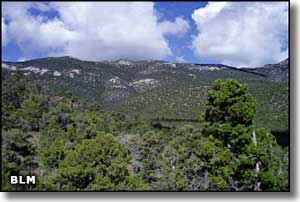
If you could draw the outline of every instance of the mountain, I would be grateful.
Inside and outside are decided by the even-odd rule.
[[[289,76],[289,69],[288,71],[289,63],[289,59],[286,59],[276,64],[268,64],[263,66],[263,67],[254,68],[248,69],[252,72],[261,74],[270,79],[274,81],[284,81],[288,82]],[[245,69],[243,70],[249,70],[247,69],[243,68]]]
[[[250,69],[244,68],[240,69],[220,64],[194,64],[172,63],[164,61],[151,60],[143,61],[133,61],[121,59],[114,61],[103,61],[99,62],[83,61],[70,57],[50,57],[22,62],[2,62],[2,76],[8,76],[18,71],[22,72],[26,78],[33,82],[37,83],[41,86],[55,92],[69,91],[79,98],[94,102],[100,103],[105,110],[121,112],[131,116],[140,116],[149,121],[160,121],[169,126],[177,125],[183,123],[190,122],[198,124],[199,117],[204,108],[205,101],[207,92],[211,83],[217,79],[222,79],[233,78],[243,83],[249,84],[250,92],[254,94],[258,102],[258,108],[256,122],[257,126],[263,126],[271,130],[277,131],[288,130],[288,80],[289,64],[288,59],[277,64],[272,64]]]

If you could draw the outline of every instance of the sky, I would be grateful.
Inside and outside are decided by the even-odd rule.
[[[21,61],[43,57],[70,56],[80,59],[93,61],[127,59],[132,60],[164,60],[172,62],[195,63],[219,63],[239,67],[255,67],[282,61],[288,57],[288,2],[282,2],[137,2],[27,2],[2,2],[2,22],[1,26],[2,38],[2,61]]]

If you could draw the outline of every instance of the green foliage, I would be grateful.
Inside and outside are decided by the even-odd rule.
[[[10,129],[12,130],[3,131],[2,134],[2,182],[3,190],[23,190],[32,189],[32,186],[28,187],[23,186],[19,185],[14,186],[10,184],[10,176],[24,176],[33,174],[34,170],[37,166],[35,155],[35,147],[31,144],[29,139],[32,135],[25,133],[18,129]]]
[[[201,135],[200,130],[190,125],[187,125],[174,132],[175,133],[174,137],[168,142],[167,146],[165,146],[161,156],[163,160],[163,180],[164,190],[187,190],[191,191],[200,190],[206,190],[205,179],[205,171],[206,163],[203,158],[204,156],[204,139]]]
[[[57,168],[59,166],[59,162],[63,159],[64,159],[64,141],[60,138],[56,138],[54,142],[51,146],[50,148],[45,147],[42,152],[41,154],[41,158],[40,160],[44,167],[48,168],[49,169]]]
[[[174,124],[168,126],[163,116],[149,124],[142,113],[137,116],[127,113],[107,112],[100,106],[85,100],[78,99],[62,89],[59,95],[50,93],[47,89],[43,90],[17,73],[8,77],[3,80],[2,104],[2,185],[4,190],[25,190],[102,191],[119,190],[140,191],[150,190],[163,191],[182,191],[233,190],[246,191],[253,190],[276,191],[288,190],[288,153],[287,148],[281,148],[277,143],[275,138],[267,130],[258,128],[254,125],[256,102],[252,95],[248,91],[247,86],[234,80],[224,81],[216,81],[208,95],[206,110],[202,116],[202,126]],[[11,175],[37,175],[37,186],[26,186],[10,185],[9,179]],[[194,114],[199,114],[198,107],[205,105],[200,95],[199,105],[185,106]],[[180,117],[186,109],[180,106],[176,106]],[[259,163],[259,173],[256,172],[256,163]],[[253,140],[253,131],[256,136],[256,144]],[[152,113],[157,112],[150,106]],[[203,94],[208,91],[203,88]],[[166,107],[170,107],[166,101]]]
[[[242,124],[246,126],[251,125],[255,116],[256,110],[256,102],[254,98],[251,94],[247,93],[247,85],[243,84],[239,84],[235,79],[229,79],[225,82],[220,80],[216,80],[212,85],[212,87],[208,94],[205,113],[204,112],[202,116],[203,122],[212,123],[216,122],[222,124],[228,123],[231,126],[235,126],[238,124]]]
[[[85,189],[90,190],[112,190],[125,189],[125,185],[124,182],[128,182],[127,189],[133,188],[140,189],[146,187],[141,180],[141,179],[136,176],[130,176],[130,174],[127,165],[130,158],[127,148],[119,143],[117,139],[110,134],[98,133],[94,139],[85,140],[80,144],[78,144],[75,150],[71,150],[67,152],[65,159],[61,161],[58,168],[46,179],[45,188],[51,190],[54,186],[60,190],[81,190]],[[131,184],[135,182],[139,183],[137,185]]]
[[[274,191],[287,190],[289,189],[288,174],[289,170],[288,153],[287,148],[282,148],[278,146],[276,140],[273,135],[269,133],[264,129],[256,129],[257,137],[258,137],[257,142],[257,153],[258,157],[261,167],[262,172],[260,172],[261,184],[261,189],[268,191]]]
[[[205,157],[208,162],[208,170],[211,180],[210,189],[217,190],[255,191],[264,190],[271,191],[287,189],[287,184],[286,180],[287,172],[287,161],[284,153],[278,145],[274,136],[262,129],[255,128],[252,121],[255,117],[256,103],[252,95],[247,92],[247,87],[233,80],[222,81],[218,80],[212,85],[212,89],[208,94],[208,100],[206,106],[206,110],[202,115],[204,130],[204,135],[208,137],[208,141],[205,145]]]

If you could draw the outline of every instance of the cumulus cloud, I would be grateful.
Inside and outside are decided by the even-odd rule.
[[[175,22],[165,21],[159,24],[159,27],[163,34],[178,34],[182,36],[183,35],[187,32],[190,26],[189,25],[188,21],[186,21],[183,17],[179,16],[181,17],[176,17]]]
[[[23,52],[25,57],[30,57],[35,53],[46,53],[49,55],[68,55],[82,59],[89,60],[117,59],[121,58],[128,59],[151,59],[155,58],[160,59],[172,54],[165,36],[167,34],[183,34],[188,27],[188,23],[181,17],[176,18],[175,22],[166,21],[159,23],[152,2],[126,2],[122,3],[98,2],[81,2],[71,3],[67,2],[37,3],[31,3],[25,2],[13,3],[7,2],[2,5],[2,27],[3,25],[3,18],[8,19],[9,23],[4,26],[11,39],[18,45]],[[49,18],[44,12],[57,12],[55,17]],[[39,10],[39,14],[34,15],[29,11],[33,8]],[[2,33],[2,42],[6,40],[3,36],[3,28]]]
[[[285,2],[210,2],[206,7],[195,10],[192,17],[196,24],[199,32],[194,38],[192,43],[192,47],[194,51],[200,58],[217,60],[224,64],[235,66],[260,66],[269,63],[276,63],[286,58],[288,54],[288,50],[285,46],[288,38],[288,4]]]
[[[42,16],[34,16],[30,14],[29,9],[35,7],[36,3],[27,3],[23,2],[13,3],[5,2],[2,6],[2,18],[5,18],[9,20],[9,23],[5,25],[7,33],[12,41],[20,48],[26,57],[37,52],[40,53],[47,52],[60,49],[62,50],[68,41],[69,41],[75,37],[77,33],[69,30],[65,27],[62,21],[57,18],[50,20],[45,21],[45,18]]]

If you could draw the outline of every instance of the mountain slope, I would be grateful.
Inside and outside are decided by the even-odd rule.
[[[125,60],[94,62],[83,61],[70,57],[60,57],[58,58],[47,58],[39,59],[23,62],[2,62],[2,72],[4,76],[20,71],[30,80],[39,84],[44,87],[56,92],[60,92],[66,90],[71,92],[79,98],[94,102],[100,103],[106,110],[111,111],[111,110],[125,113],[130,116],[140,116],[150,121],[159,120],[165,124],[171,126],[193,121],[195,124],[199,120],[200,114],[204,109],[204,104],[209,86],[214,80],[219,79],[233,78],[243,83],[248,83],[252,92],[258,101],[258,108],[256,122],[257,125],[266,127],[271,130],[281,131],[288,129],[288,59],[280,63],[252,69],[240,69],[218,64],[190,64],[170,63],[163,61],[133,61]]]
[[[257,73],[262,75],[274,81],[284,81],[288,82],[289,74],[288,68],[289,66],[289,59],[286,59],[276,64],[268,64],[262,67],[247,69],[244,68],[244,70],[248,70],[250,72]]]

